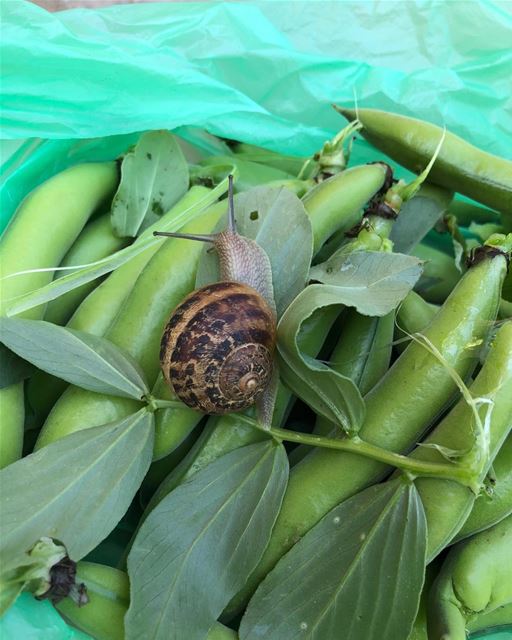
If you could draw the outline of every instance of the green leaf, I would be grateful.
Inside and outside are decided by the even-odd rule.
[[[227,178],[206,195],[203,199],[171,219],[165,220],[161,219],[144,231],[134,243],[97,262],[90,266],[75,270],[71,273],[54,280],[48,284],[34,291],[7,301],[5,307],[7,316],[12,316],[50,301],[68,292],[112,271],[121,266],[148,248],[160,244],[163,239],[151,236],[154,230],[172,232],[177,231],[187,222],[204,213],[206,208],[211,205],[222,195],[227,192]]]
[[[260,559],[268,543],[271,531],[279,510],[287,481],[288,464],[284,448],[272,442],[264,442],[237,449],[216,460],[166,496],[146,518],[136,538],[128,559],[131,593],[131,603],[125,621],[126,639],[202,640],[230,600],[243,586]]]
[[[0,340],[10,349],[39,368],[70,383],[92,391],[124,397],[139,399],[148,392],[148,388],[138,365],[133,358],[105,338],[59,326],[44,321],[13,318],[0,318]]]
[[[293,192],[283,188],[257,187],[235,196],[234,204],[237,229],[240,234],[256,241],[266,252],[271,264],[273,279],[274,295],[278,316],[282,314],[291,301],[303,290],[306,284],[312,256],[313,239],[310,219],[301,200]],[[218,258],[214,252],[205,251],[199,268],[196,282],[197,286],[202,286],[219,280]],[[226,227],[226,219],[221,222],[221,229]]]
[[[33,365],[21,358],[3,344],[0,344],[0,389],[4,388],[17,383],[31,376],[34,371]]]
[[[8,466],[0,472],[0,483],[2,490],[0,497],[0,553],[2,572],[27,564],[27,553],[40,538],[46,536],[60,541],[66,548],[71,559],[78,561],[99,544],[114,528],[128,508],[146,473],[152,458],[154,427],[153,415],[144,409],[119,421],[73,433]]]
[[[295,299],[284,313],[278,325],[278,338],[279,368],[281,377],[294,393],[305,402],[317,413],[322,415],[335,424],[339,425],[346,431],[356,431],[363,421],[365,413],[365,405],[358,388],[351,379],[336,372],[323,363],[301,352],[298,343],[302,324],[318,309],[342,303],[337,288],[321,285],[310,285],[300,294]]]
[[[311,279],[335,288],[339,303],[354,307],[363,315],[380,316],[385,315],[397,307],[418,280],[422,272],[421,261],[416,257],[393,253],[357,251],[351,254],[334,256],[325,262],[312,268],[310,274]]]
[[[188,188],[189,180],[188,165],[175,138],[169,131],[147,131],[140,138],[135,147],[124,156],[121,168],[121,181],[112,203],[111,215],[112,227],[119,237],[136,236],[141,226],[146,227],[154,223],[182,197]]]
[[[422,505],[414,485],[397,480],[371,487],[334,508],[284,556],[261,584],[250,602],[240,627],[240,640],[385,640],[405,640],[411,630],[418,607],[425,569],[426,523]]]
[[[423,238],[445,212],[452,199],[453,193],[441,187],[427,184],[422,186],[417,194],[410,200],[403,204],[399,216],[393,225],[390,237],[394,244],[394,250],[398,253],[409,253],[416,244],[420,242]]]

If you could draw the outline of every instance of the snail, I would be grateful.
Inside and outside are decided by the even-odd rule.
[[[219,257],[220,281],[193,291],[174,309],[166,326],[161,340],[160,361],[164,377],[178,398],[188,406],[208,414],[222,414],[243,410],[256,403],[261,422],[267,426],[272,412],[275,383],[274,351],[276,338],[276,312],[273,293],[271,268],[268,256],[256,242],[239,234],[236,229],[233,198],[233,178],[229,175],[228,206],[228,224],[224,231],[211,235],[194,235],[175,233],[154,232],[154,235],[195,240],[213,243]]]

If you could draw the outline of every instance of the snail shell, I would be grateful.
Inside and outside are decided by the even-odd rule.
[[[181,401],[190,407],[209,414],[221,414],[242,410],[254,404],[268,385],[272,373],[274,348],[276,339],[274,315],[268,304],[258,292],[248,285],[230,281],[224,281],[200,288],[189,295],[174,311],[169,320],[162,337],[160,356],[163,375]]]

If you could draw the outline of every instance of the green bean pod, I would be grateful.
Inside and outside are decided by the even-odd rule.
[[[20,205],[0,240],[0,250],[2,254],[2,269],[4,280],[2,284],[2,307],[13,298],[34,290],[50,282],[53,277],[53,270],[5,278],[11,274],[25,270],[54,267],[61,263],[63,258],[76,239],[92,213],[112,195],[118,181],[118,175],[115,163],[88,163],[74,166],[58,174],[41,185],[27,196]],[[42,316],[44,309],[38,307],[23,313],[23,317],[38,319]],[[43,240],[51,236],[50,242]]]
[[[512,423],[512,329],[512,321],[501,327],[491,346],[483,367],[470,388],[471,397],[492,401],[493,405],[488,426],[488,457],[480,478],[481,483],[510,430]],[[416,479],[415,483],[423,504],[427,521],[428,535],[427,558],[432,559],[448,544],[463,525],[475,502],[475,496],[470,489],[454,481],[427,477]],[[465,400],[461,399],[457,404],[425,440],[424,444],[429,445],[433,444],[457,451],[467,451],[474,444],[475,438],[474,431],[475,427],[472,409]],[[410,455],[418,459],[435,462],[443,462],[444,458],[436,449],[419,446]],[[483,405],[477,410],[483,422],[489,405]]]
[[[77,565],[76,584],[85,583],[89,602],[79,608],[76,603],[69,598],[65,598],[55,605],[57,609],[67,622],[87,633],[97,640],[123,640],[125,636],[124,629],[124,617],[129,605],[129,583],[127,574],[114,568],[108,566],[85,561],[80,561]]]
[[[109,340],[128,351],[139,362],[149,383],[153,385],[159,371],[159,350],[162,331],[172,309],[194,288],[196,271],[202,248],[200,243],[191,243],[178,239],[167,239],[145,266],[126,299],[106,335]],[[78,430],[95,426],[124,417],[138,408],[139,402],[123,398],[115,398],[70,386],[53,407],[42,429],[36,444],[37,449]],[[213,231],[219,219],[225,212],[225,204],[221,203],[212,207],[204,214],[185,225],[183,232],[194,234]]]
[[[6,277],[21,271],[43,268],[53,268],[60,263],[93,212],[112,196],[118,181],[118,173],[115,163],[88,163],[74,166],[49,179],[29,194],[19,206],[7,228],[0,239],[0,251],[2,258],[2,298],[0,302],[1,314],[10,300],[47,284],[53,277],[53,270]],[[24,386],[21,382],[0,390],[0,401],[2,405],[2,439],[9,443],[7,448],[10,452],[5,459],[10,460],[15,450],[21,454],[24,425],[24,412],[20,408],[23,401]],[[44,315],[44,305],[21,314],[26,318],[38,319]],[[51,233],[51,242],[41,241]]]
[[[438,304],[442,304],[448,296],[461,277],[461,274],[456,267],[454,258],[440,250],[423,243],[419,243],[411,253],[425,262],[423,273],[415,288],[427,302]]]
[[[428,326],[439,309],[439,306],[426,302],[416,291],[411,291],[402,302],[397,311],[396,318],[395,340],[401,340],[405,338],[407,340],[396,345],[397,349],[400,353],[405,349],[410,339],[405,335],[421,332]]]
[[[450,132],[446,132],[443,144],[429,175],[430,181],[460,193],[498,211],[512,211],[512,162],[485,152],[477,148]],[[413,171],[423,170],[433,156],[443,134],[443,129],[430,123],[396,114],[373,109],[360,109],[356,110],[337,108],[350,122],[357,119],[363,124],[362,134],[367,140],[400,164]]]
[[[0,389],[0,469],[2,469],[20,458],[22,454],[25,410],[24,403],[24,386],[23,382]]]
[[[357,166],[346,170],[322,182],[310,190],[302,199],[307,212],[310,216],[313,230],[314,240],[313,254],[315,255],[327,239],[333,234],[347,231],[360,221],[364,205],[383,187],[387,169],[383,163]]]
[[[239,610],[255,587],[288,549],[333,507],[383,477],[389,469],[385,464],[349,453],[316,448],[291,470],[288,485],[269,545],[258,568],[253,574],[245,591],[236,598],[229,610],[229,615]],[[366,417],[358,435],[364,440],[394,452],[405,452],[413,446],[456,394],[457,387],[443,364],[422,345],[414,343],[409,345],[380,381],[366,396]],[[497,313],[502,283],[507,269],[506,255],[498,255],[492,259],[487,256],[468,270],[424,333],[449,365],[463,378],[469,376],[478,362],[479,349],[474,346],[484,340]],[[510,237],[503,240],[507,251]]]
[[[493,462],[492,471],[494,477],[492,489],[489,496],[484,492],[476,498],[470,514],[455,537],[454,542],[464,539],[488,528],[499,522],[505,517],[512,513],[512,433],[507,438],[501,447]]]
[[[62,600],[55,606],[66,621],[98,640],[125,640],[124,618],[129,606],[130,592],[128,575],[124,572],[109,566],[82,561],[77,564],[76,582],[86,584],[89,602],[79,608],[69,597]],[[237,634],[220,623],[215,623],[207,635],[207,640],[237,640]]]
[[[512,516],[509,516],[495,526],[453,547],[444,561],[442,569],[430,592],[428,607],[428,640],[466,640],[466,625],[476,614],[489,613],[504,605],[512,603],[512,521]]]
[[[363,316],[354,309],[349,309],[341,330],[340,337],[330,357],[329,365],[332,369],[345,376],[352,379],[363,395],[369,392],[378,382],[387,371],[390,363],[393,338],[394,322],[394,311],[382,317]],[[319,435],[328,435],[332,430],[332,423],[320,417],[316,422],[314,432]]]
[[[477,613],[472,616],[470,620],[466,620],[466,632],[473,634],[481,632],[489,632],[493,630],[500,631],[506,627],[512,628],[512,602],[496,608],[489,612]],[[429,640],[427,630],[427,609],[429,593],[433,583],[440,571],[440,563],[435,562],[429,564],[426,569],[425,581],[423,586],[419,610],[412,630],[407,640]]]

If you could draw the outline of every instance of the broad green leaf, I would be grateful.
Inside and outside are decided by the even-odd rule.
[[[261,584],[250,602],[240,627],[240,640],[394,640],[407,640],[418,609],[425,568],[426,526],[423,508],[415,487],[400,480],[373,486],[351,498],[332,510],[284,556]]]
[[[97,262],[90,266],[75,270],[70,274],[61,277],[34,291],[5,302],[6,316],[12,316],[33,308],[57,298],[65,293],[108,273],[119,267],[150,247],[161,243],[162,239],[152,235],[153,231],[177,231],[187,222],[204,213],[206,208],[211,205],[222,195],[227,192],[227,178],[197,203],[168,220],[161,219],[146,229],[134,243]]]
[[[170,472],[162,481],[152,496],[145,513],[149,513],[154,507],[159,502],[179,485],[190,479],[193,475],[227,453],[242,447],[271,438],[268,432],[258,429],[244,421],[236,412],[221,417],[213,416],[208,420],[188,454]],[[158,411],[156,422],[158,426]]]
[[[326,417],[329,421],[339,425],[346,431],[355,431],[362,424],[365,413],[364,402],[357,387],[351,379],[336,372],[323,363],[301,352],[298,341],[302,324],[319,308],[342,304],[336,287],[321,285],[311,285],[298,295],[284,313],[278,325],[278,348],[280,373],[283,380],[292,391],[316,412]]]
[[[281,315],[289,304],[306,285],[312,254],[313,241],[311,223],[302,202],[294,193],[284,188],[256,187],[246,192],[236,195],[234,199],[235,214],[238,233],[256,241],[267,253],[272,267],[274,294],[278,315]],[[219,280],[218,258],[214,252],[205,251],[199,269],[196,283],[199,287]],[[227,220],[223,220],[221,228],[225,228]]]
[[[125,621],[127,640],[152,639],[157,640],[204,640],[209,630],[230,600],[243,586],[260,559],[268,543],[273,525],[279,511],[287,480],[288,464],[284,448],[271,441],[247,446],[228,453],[197,473],[187,482],[179,486],[162,500],[148,516],[140,529],[128,558],[128,570],[131,588],[130,606]]]
[[[135,147],[124,156],[121,168],[121,181],[112,203],[111,215],[112,227],[119,237],[136,236],[141,226],[146,227],[154,223],[179,200],[187,190],[189,181],[188,165],[175,138],[169,131],[147,131],[140,138]]]
[[[34,371],[34,367],[5,346],[6,345],[0,344],[0,389],[4,388],[21,381],[31,376]]]
[[[360,251],[349,254],[334,256],[325,262],[312,268],[310,274],[311,279],[336,288],[339,303],[354,307],[363,315],[383,316],[397,307],[418,280],[422,272],[421,261],[416,257],[400,254],[381,252]]]
[[[428,232],[445,212],[453,197],[453,193],[439,186],[424,184],[412,199],[403,204],[398,219],[394,222],[390,237],[394,244],[394,250],[398,253],[409,253],[416,244],[421,241]]]
[[[44,371],[82,388],[101,393],[139,399],[149,391],[139,366],[131,356],[105,338],[59,326],[44,321],[13,318],[0,318],[0,339],[3,344],[23,358]]]
[[[99,544],[114,528],[128,508],[146,473],[152,458],[154,427],[153,415],[144,409],[119,421],[73,433],[8,466],[0,472],[0,483],[2,490],[0,497],[0,554],[2,570],[7,571],[26,564],[26,554],[41,537],[50,537],[64,544],[71,559],[78,561]]]

